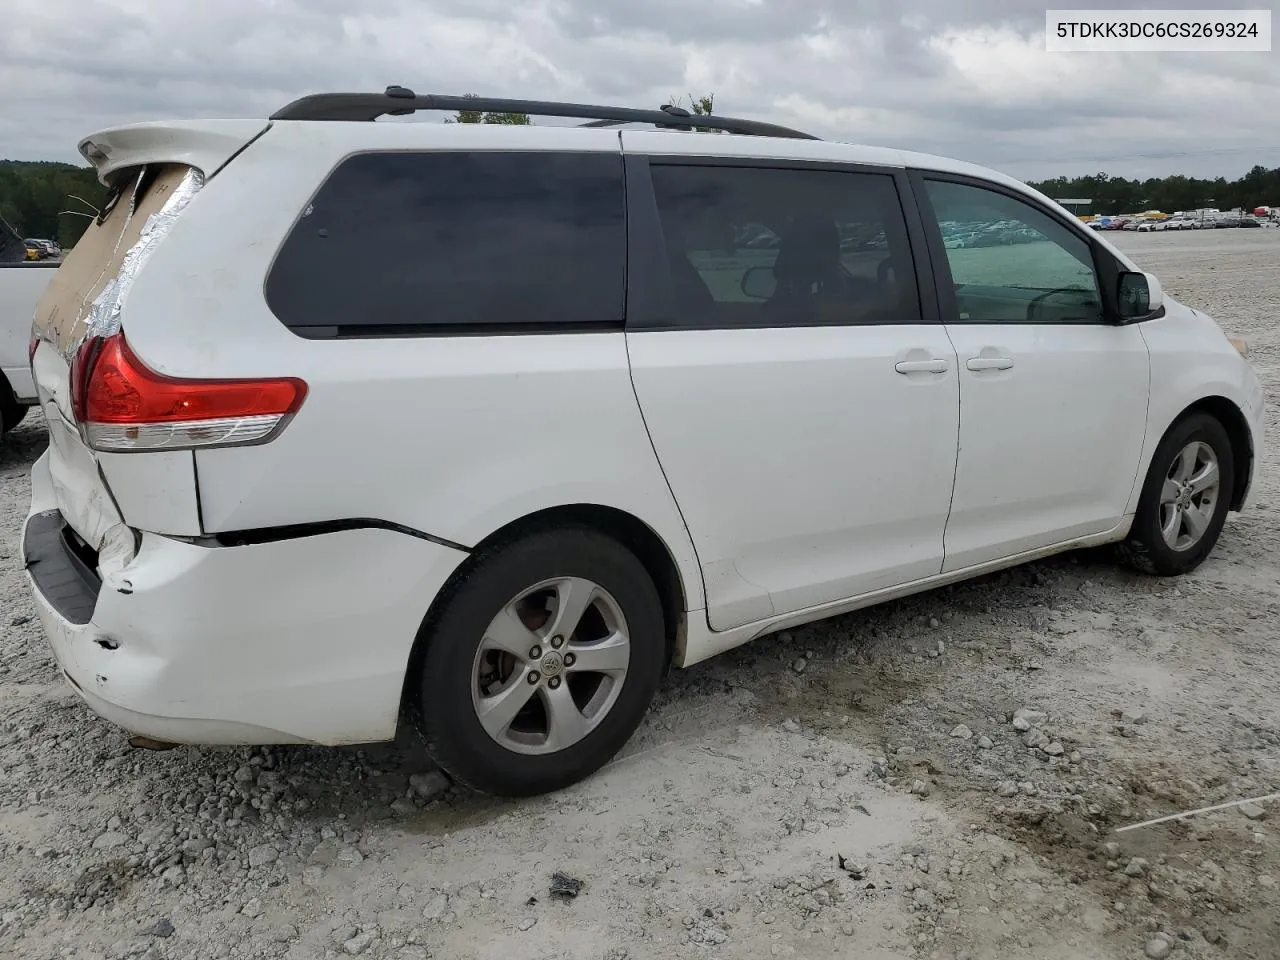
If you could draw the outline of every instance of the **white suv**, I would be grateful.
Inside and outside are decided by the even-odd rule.
[[[41,618],[66,677],[95,711],[137,734],[167,742],[344,744],[391,739],[409,716],[446,772],[486,792],[526,795],[567,785],[604,765],[633,734],[668,665],[685,666],[771,632],[1069,549],[1115,542],[1140,569],[1167,576],[1195,569],[1248,496],[1261,445],[1262,390],[1243,353],[1209,317],[1163,296],[1157,281],[1051,200],[1002,175],[952,160],[816,140],[779,127],[711,116],[695,122],[730,135],[691,132],[688,113],[421,96],[393,87],[384,94],[316,95],[288,105],[269,120],[140,124],[91,136],[79,148],[114,192],[109,208],[69,255],[36,312],[33,369],[52,444],[36,464],[23,548]],[[380,115],[465,108],[586,119],[585,127],[369,122]],[[939,224],[962,225],[974,242],[950,245]]]

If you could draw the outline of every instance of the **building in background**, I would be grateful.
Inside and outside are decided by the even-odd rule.
[[[1083,219],[1092,217],[1092,199],[1055,199],[1055,202],[1061,205],[1074,215]]]

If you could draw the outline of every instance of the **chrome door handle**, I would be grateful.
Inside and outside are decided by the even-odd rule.
[[[996,370],[1006,370],[1013,367],[1014,362],[1011,358],[997,357],[975,357],[966,361],[966,368],[971,371]]]
[[[948,371],[949,365],[945,359],[936,358],[931,360],[903,361],[896,363],[895,370],[903,375],[915,372],[942,373]]]

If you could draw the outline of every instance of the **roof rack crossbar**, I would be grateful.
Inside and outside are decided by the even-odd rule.
[[[478,111],[496,113],[521,113],[537,116],[584,119],[593,122],[583,125],[601,127],[637,123],[684,130],[700,127],[747,135],[817,140],[813,135],[771,123],[711,115],[693,115],[687,110],[669,105],[653,110],[557,102],[463,96],[419,95],[404,87],[391,86],[383,93],[324,93],[305,96],[286,105],[271,115],[270,120],[371,121],[385,115],[408,115],[420,111]]]

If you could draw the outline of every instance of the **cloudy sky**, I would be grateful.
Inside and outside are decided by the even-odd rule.
[[[1255,163],[1280,166],[1280,53],[1194,54],[1046,53],[1043,4],[1021,0],[473,0],[9,0],[0,10],[0,158],[76,160],[75,145],[84,134],[118,123],[175,117],[264,116],[298,95],[325,90],[377,90],[396,82],[421,92],[481,94],[653,106],[679,95],[714,92],[718,112],[790,124],[833,139],[925,150],[983,163],[1026,179],[1103,170],[1134,177],[1182,173],[1236,177]],[[1056,6],[1195,8],[1179,1],[1052,4]],[[1275,10],[1276,0],[1238,4]]]

